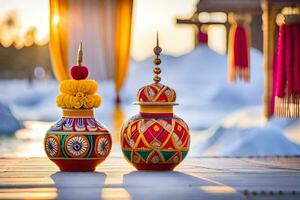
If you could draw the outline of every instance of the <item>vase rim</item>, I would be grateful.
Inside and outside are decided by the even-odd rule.
[[[175,106],[180,105],[176,102],[144,102],[137,101],[133,102],[133,105],[150,106]]]
[[[145,115],[151,114],[149,115],[153,114],[156,115],[154,114],[173,115],[173,105],[163,105],[165,106],[157,105],[140,105],[139,108],[140,106],[139,110],[140,114],[144,115],[147,114]]]
[[[72,118],[72,117],[89,118],[93,118],[94,116],[94,114],[93,109],[62,109],[63,115],[63,117],[68,117]]]

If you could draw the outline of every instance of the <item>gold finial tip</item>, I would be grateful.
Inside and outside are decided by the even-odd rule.
[[[162,51],[162,50],[159,46],[159,40],[158,31],[157,34],[156,46],[153,50],[154,54],[157,56],[159,56]]]
[[[79,45],[79,50],[83,51],[82,50],[82,47],[83,45],[81,41]]]
[[[82,42],[80,42],[77,55],[77,65],[80,66],[81,66],[81,65],[83,61],[83,46]]]
[[[160,54],[162,51],[162,50],[159,46],[159,38],[158,33],[157,31],[156,45],[153,50],[153,51],[156,56],[156,57],[153,61],[153,62],[156,66],[153,70],[153,71],[155,75],[153,79],[155,83],[159,83],[161,80],[162,79],[158,76],[161,72],[161,69],[157,66],[161,64]]]

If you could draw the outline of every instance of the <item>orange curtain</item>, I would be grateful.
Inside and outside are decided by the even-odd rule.
[[[116,0],[116,15],[115,38],[115,87],[117,95],[117,97],[116,101],[120,103],[120,100],[119,93],[124,83],[127,74],[129,61],[130,52],[131,30],[132,10],[133,4],[133,0]]]
[[[67,24],[68,18],[67,14],[68,4],[68,0],[50,0],[50,44],[49,42],[50,49],[50,53],[52,64],[53,71],[55,76],[59,81],[69,79],[68,70],[68,28]]]

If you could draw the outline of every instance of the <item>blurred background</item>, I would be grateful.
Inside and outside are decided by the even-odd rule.
[[[230,85],[227,80],[228,49],[230,24],[228,17],[230,9],[226,10],[219,1],[211,1],[217,4],[212,10],[207,0],[169,0],[99,1],[95,0],[85,1],[70,1],[28,0],[24,1],[16,0],[0,0],[0,156],[46,156],[43,147],[43,138],[47,130],[61,115],[61,110],[55,105],[59,81],[65,74],[60,71],[76,64],[76,55],[79,42],[83,41],[84,57],[84,64],[90,68],[91,78],[99,82],[99,93],[102,97],[102,106],[95,111],[96,117],[110,129],[114,139],[116,152],[118,150],[119,134],[122,124],[131,116],[138,113],[138,107],[131,104],[135,100],[137,89],[152,82],[153,50],[156,44],[156,32],[159,32],[159,39],[162,50],[162,83],[170,86],[176,90],[179,104],[175,109],[175,113],[184,119],[190,127],[192,134],[190,155],[199,156],[233,156],[300,155],[300,121],[296,119],[286,119],[263,115],[264,74],[263,65],[263,29],[262,12],[256,12],[241,0],[240,7],[248,7],[251,17],[249,25],[251,45],[249,52],[251,83],[238,82]],[[120,4],[126,4],[127,15],[117,22]],[[128,56],[128,60],[115,58],[120,54]],[[256,6],[261,10],[260,1],[253,1]],[[116,95],[121,102],[116,103]],[[118,48],[123,51],[116,54]]]

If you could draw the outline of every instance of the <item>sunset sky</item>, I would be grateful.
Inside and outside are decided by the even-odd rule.
[[[188,17],[193,13],[196,4],[198,0],[147,0],[134,0],[134,9],[132,33],[132,46],[131,53],[133,58],[139,60],[145,59],[152,54],[153,45],[155,44],[155,35],[158,30],[160,37],[160,43],[163,48],[165,54],[176,56],[189,52],[194,48],[194,32],[192,26],[186,25],[176,25],[176,17]],[[27,28],[31,26],[37,27],[37,33],[40,40],[48,39],[49,27],[48,23],[49,17],[49,7],[48,0],[28,0],[24,1],[18,0],[0,0],[0,16],[1,18],[11,10],[17,10],[20,15],[23,32]],[[215,34],[214,42],[209,42],[211,46],[221,53],[224,52],[224,48],[217,44],[224,42],[222,35],[224,31],[221,27],[217,32],[213,31]]]

